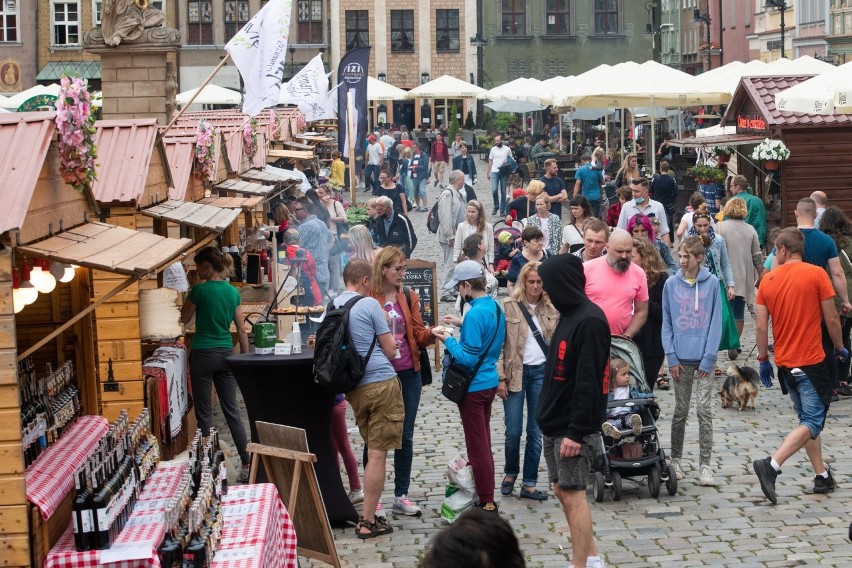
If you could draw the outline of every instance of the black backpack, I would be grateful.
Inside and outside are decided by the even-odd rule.
[[[399,159],[399,152],[397,146],[399,145],[395,142],[386,152],[386,158],[390,161],[396,163]]]
[[[314,357],[315,381],[328,391],[335,394],[348,392],[357,387],[362,378],[377,341],[375,335],[365,358],[359,355],[353,343],[348,327],[350,309],[364,296],[356,296],[337,309],[332,301],[326,309],[325,317],[317,330]]]

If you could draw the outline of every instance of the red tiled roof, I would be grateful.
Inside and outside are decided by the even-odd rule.
[[[0,197],[5,213],[0,216],[0,233],[19,228],[22,226],[47,155],[52,137],[55,131],[55,112],[0,113],[0,146],[3,150],[0,154]]]
[[[773,95],[804,82],[813,77],[813,75],[794,75],[796,76],[764,77],[743,77],[721,124],[735,124],[736,120],[732,109],[739,109],[742,102],[742,97],[746,96],[753,101],[769,126],[821,126],[852,125],[852,115],[841,114],[833,115],[825,115],[785,112],[777,111]]]
[[[97,179],[93,185],[93,192],[97,201],[107,203],[114,201],[125,202],[138,201],[144,192],[155,141],[158,131],[156,119],[115,120],[104,120],[95,122],[96,132],[95,137],[98,153],[96,164]]]

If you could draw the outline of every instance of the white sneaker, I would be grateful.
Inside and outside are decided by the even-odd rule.
[[[586,568],[605,568],[605,566],[602,559],[598,556],[599,557],[591,557],[587,558]]]
[[[676,476],[676,479],[680,480],[684,478],[684,472],[680,462],[680,458],[671,458],[670,461],[671,464],[674,468]]]
[[[608,422],[604,422],[601,427],[601,430],[604,436],[610,437],[614,440],[617,440],[621,438],[621,434],[620,430]]]
[[[638,414],[632,414],[631,419],[631,423],[632,429],[634,436],[638,436],[642,433],[642,429],[643,425],[641,416]]]
[[[364,494],[363,489],[355,491],[353,490],[349,491],[348,496],[351,502],[354,504],[362,503],[364,499]]]
[[[386,519],[386,513],[383,509],[382,504],[380,501],[377,505],[375,515],[377,518],[379,517],[383,519]]]
[[[419,517],[422,513],[421,509],[405,495],[394,498],[393,511],[396,514],[400,514],[408,516],[414,516]]]
[[[716,482],[713,476],[712,470],[709,466],[705,465],[701,465],[699,469],[699,485],[704,486],[716,486]]]

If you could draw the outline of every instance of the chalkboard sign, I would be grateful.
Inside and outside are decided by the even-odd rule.
[[[437,281],[435,277],[436,263],[411,259],[406,262],[406,271],[403,277],[403,285],[409,287],[417,293],[420,299],[420,311],[424,324],[428,327],[433,327],[437,325]]]

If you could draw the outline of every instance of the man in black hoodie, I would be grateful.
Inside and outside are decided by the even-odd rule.
[[[585,292],[585,277],[582,262],[574,255],[562,254],[544,261],[539,269],[544,289],[562,316],[550,342],[547,368],[536,417],[543,435],[543,450],[554,492],[562,504],[570,530],[572,545],[572,563],[574,567],[603,566],[594,543],[591,514],[585,495],[596,447],[593,436],[605,418],[609,381],[610,329],[603,311],[589,300]]]

